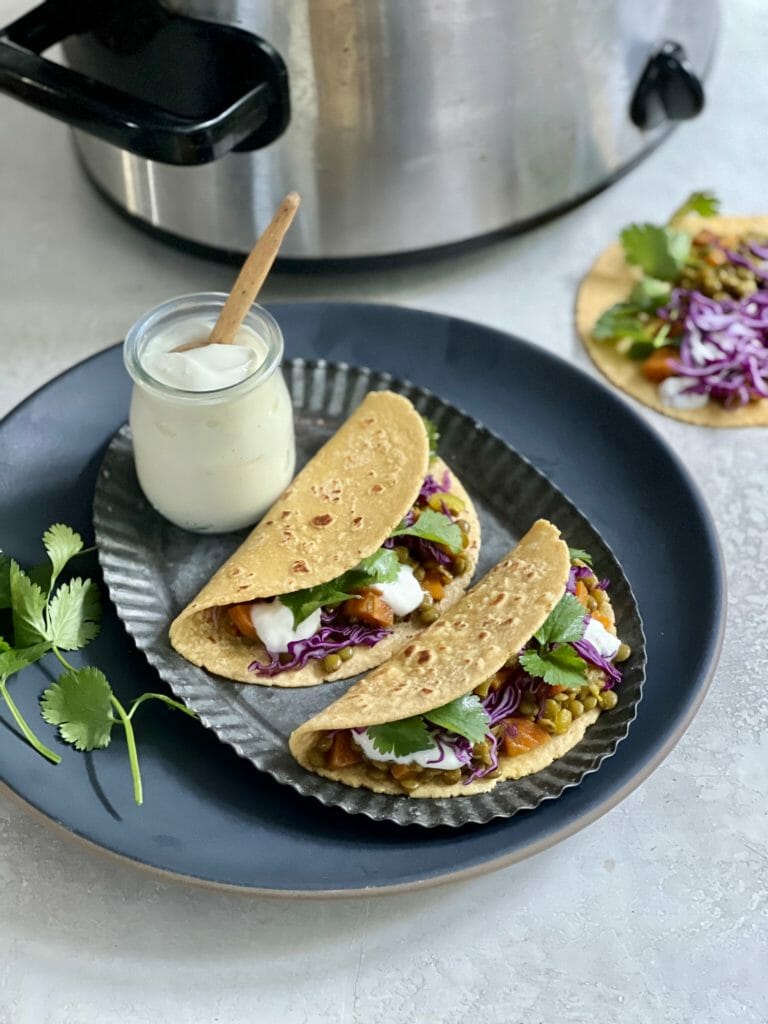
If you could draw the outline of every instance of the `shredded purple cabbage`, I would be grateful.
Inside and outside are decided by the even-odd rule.
[[[727,406],[745,405],[754,399],[768,398],[768,290],[759,290],[746,298],[714,300],[698,292],[678,288],[673,290],[670,303],[657,313],[663,320],[682,322],[683,326],[678,359],[669,361],[676,373],[692,380],[683,393],[702,394]],[[768,280],[768,272],[761,272],[760,276]]]
[[[582,658],[604,671],[607,677],[605,685],[605,689],[612,689],[615,684],[621,682],[621,674],[615,666],[598,651],[590,641],[583,639],[572,642],[571,645]]]
[[[321,628],[309,638],[288,643],[288,653],[292,656],[283,662],[278,655],[267,652],[270,656],[270,662],[264,663],[255,660],[249,664],[248,670],[262,676],[272,677],[281,673],[305,667],[310,660],[321,659],[328,654],[337,652],[349,646],[363,646],[372,647],[391,634],[391,630],[362,623],[352,623],[340,617],[337,609],[331,612],[323,610],[321,616]]]
[[[438,493],[448,493],[451,489],[451,479],[449,471],[445,469],[441,483],[436,480],[434,476],[428,474],[424,480],[416,500],[416,504],[426,504],[431,496]]]
[[[750,240],[747,244],[752,253],[761,259],[768,261],[768,247],[764,246]]]

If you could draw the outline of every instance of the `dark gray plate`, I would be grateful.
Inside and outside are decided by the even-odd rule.
[[[447,316],[384,305],[316,302],[279,304],[269,307],[282,327],[289,356],[370,365],[429,388],[475,415],[524,455],[578,505],[616,553],[632,582],[646,633],[648,672],[638,715],[627,736],[603,767],[534,811],[459,829],[410,827],[350,814],[305,798],[261,772],[194,720],[147,703],[138,714],[137,728],[145,797],[143,807],[134,806],[124,743],[118,736],[107,749],[85,756],[60,742],[39,716],[38,696],[51,682],[49,658],[29,668],[12,685],[16,704],[63,760],[56,768],[43,761],[18,735],[8,712],[0,705],[0,775],[4,791],[67,833],[140,866],[206,884],[271,895],[364,895],[419,888],[480,874],[520,861],[564,840],[612,809],[643,782],[679,741],[705,698],[722,643],[726,595],[719,541],[702,495],[675,454],[628,402],[566,361],[503,331]],[[34,394],[0,422],[0,544],[24,563],[34,564],[42,558],[41,533],[53,520],[69,523],[92,542],[92,506],[96,477],[109,442],[127,416],[131,385],[117,345],[73,367]],[[165,686],[106,601],[101,634],[84,653],[105,672],[122,702]],[[77,569],[98,576],[96,558],[91,554]]]
[[[295,690],[225,682],[186,661],[168,643],[168,625],[240,542],[247,531],[213,537],[200,536],[178,529],[159,516],[143,497],[135,475],[129,428],[123,427],[109,446],[96,486],[94,522],[102,570],[114,605],[129,632],[161,676],[219,737],[263,771],[307,796],[374,819],[427,826],[477,824],[535,808],[541,801],[557,797],[599,766],[626,735],[641,696],[645,665],[645,644],[636,603],[622,570],[600,536],[557,488],[514,450],[475,421],[428,392],[380,373],[341,365],[292,360],[284,368],[295,407],[299,467],[322,445],[358,404],[367,391],[388,388],[404,394],[440,428],[440,453],[455,470],[477,504],[484,534],[477,577],[501,559],[536,518],[544,517],[558,525],[569,544],[592,552],[597,573],[612,580],[611,593],[622,638],[634,652],[624,667],[618,707],[598,719],[579,744],[549,767],[527,778],[501,783],[488,793],[462,798],[423,800],[353,789],[306,771],[288,753],[287,737],[294,728],[334,700],[351,685],[351,680]]]

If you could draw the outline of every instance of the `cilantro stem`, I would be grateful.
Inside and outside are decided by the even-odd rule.
[[[70,672],[76,672],[75,668],[65,659],[57,647],[54,645],[52,648],[53,653],[62,665]]]
[[[48,748],[37,738],[28,725],[12,699],[7,689],[6,681],[4,679],[0,684],[0,692],[21,732],[33,748],[44,757],[54,764],[59,764],[61,760],[60,756]]]
[[[127,714],[128,719],[132,719],[135,712],[144,701],[151,699],[157,699],[174,709],[182,711],[191,717],[198,718],[197,713],[182,703],[159,693],[145,693],[134,700]]]
[[[112,694],[110,698],[112,705],[116,710],[125,731],[126,741],[134,788],[134,798],[137,805],[141,805],[143,801],[143,790],[134,731],[129,717],[120,701]]]

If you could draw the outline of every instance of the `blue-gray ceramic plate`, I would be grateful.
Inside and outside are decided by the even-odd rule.
[[[673,453],[630,407],[591,378],[543,350],[498,331],[452,318],[386,306],[306,303],[272,307],[287,338],[287,355],[369,366],[430,389],[485,423],[541,469],[582,511],[616,555],[632,583],[647,637],[647,679],[638,717],[610,760],[561,796],[511,818],[460,828],[404,826],[350,815],[301,796],[256,769],[195,722],[156,705],[143,708],[136,717],[145,787],[145,805],[134,807],[123,741],[118,736],[109,749],[85,756],[61,745],[62,763],[53,768],[18,739],[3,709],[0,775],[9,791],[72,834],[147,867],[211,884],[284,895],[352,894],[416,887],[483,872],[525,858],[579,830],[615,805],[645,779],[679,740],[703,699],[720,647],[724,615],[724,584],[717,537],[700,494]],[[92,540],[91,509],[97,472],[110,439],[127,416],[129,385],[117,347],[79,364],[29,398],[0,423],[0,544],[24,563],[40,560],[40,534],[53,520],[68,522]],[[122,699],[163,685],[109,607],[100,637],[88,649],[89,659],[104,669]],[[50,682],[45,663],[29,668],[13,686],[18,705],[34,720],[37,695]],[[53,731],[40,722],[40,735],[56,746]],[[98,573],[95,558],[82,569]]]

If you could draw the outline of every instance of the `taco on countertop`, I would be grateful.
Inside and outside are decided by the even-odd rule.
[[[502,561],[447,613],[385,663],[352,686],[342,697],[294,731],[289,738],[290,751],[304,768],[353,787],[365,787],[376,792],[430,798],[470,795],[490,790],[501,780],[520,778],[542,769],[576,745],[601,712],[615,707],[619,699],[613,687],[621,678],[614,664],[629,657],[630,649],[617,638],[613,610],[606,593],[607,581],[597,581],[585,552],[570,552],[555,526],[540,519]]]
[[[734,217],[717,215],[718,201],[707,193],[694,193],[672,216],[666,225],[631,224],[622,231],[620,241],[604,250],[583,279],[576,301],[576,328],[592,360],[610,381],[654,410],[690,423],[715,427],[768,426],[768,216]]]
[[[480,546],[480,526],[469,495],[431,446],[437,433],[405,397],[389,392],[372,392],[303,469],[251,533],[170,626],[171,645],[189,661],[229,680],[289,687],[308,686],[353,675],[376,666],[423,629],[461,596],[473,574]]]

